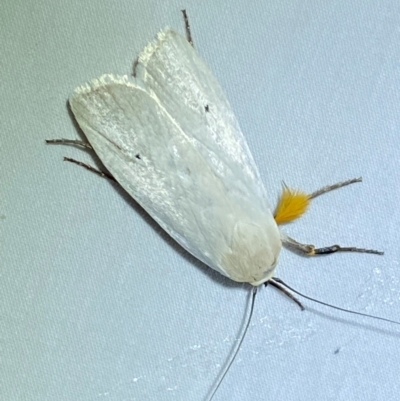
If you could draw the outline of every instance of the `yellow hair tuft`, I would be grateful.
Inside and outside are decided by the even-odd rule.
[[[290,222],[302,216],[307,210],[311,200],[309,195],[301,191],[297,190],[292,190],[285,186],[284,187],[278,203],[274,217],[277,224],[282,224]]]

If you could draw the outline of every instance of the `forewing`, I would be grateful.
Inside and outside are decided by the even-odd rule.
[[[160,225],[168,233],[193,255],[216,270],[238,281],[255,281],[255,277],[263,273],[251,274],[251,264],[237,261],[248,259],[248,255],[256,255],[259,247],[254,240],[237,243],[238,238],[250,238],[248,230],[256,233],[264,247],[281,248],[275,223],[268,207],[260,177],[244,138],[222,90],[206,66],[186,40],[171,30],[165,30],[159,34],[158,40],[147,47],[140,56],[137,79],[105,75],[77,89],[70,99],[71,108],[78,122],[100,159],[118,182]],[[235,263],[227,261],[232,253],[238,258]],[[272,232],[272,245],[268,243],[268,231]],[[235,253],[232,249],[232,244],[237,244],[236,248],[241,250]],[[267,261],[261,272],[271,268]],[[271,258],[276,259],[277,253],[273,250]]]
[[[148,91],[155,94],[168,113],[178,122],[181,129],[191,137],[193,145],[198,149],[213,167],[215,174],[219,175],[222,180],[229,181],[229,185],[236,185],[239,189],[247,192],[249,197],[253,198],[254,202],[262,201],[261,207],[267,206],[265,190],[257,168],[241,130],[223,91],[219,84],[207,66],[186,39],[171,29],[167,28],[158,34],[157,39],[149,44],[140,54],[136,71],[137,75],[145,84]]]
[[[224,216],[226,212],[230,217],[235,215],[234,205],[227,199],[224,185],[214,173],[204,158],[191,144],[191,138],[187,136],[156,100],[134,82],[125,77],[107,75],[78,88],[70,100],[71,107],[77,121],[100,159],[119,183],[171,236],[196,257],[215,269],[225,274],[218,265],[218,255],[224,247],[227,231],[232,231],[233,220],[230,224]]]

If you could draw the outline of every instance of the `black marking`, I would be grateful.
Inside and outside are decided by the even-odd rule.
[[[210,110],[208,103],[205,107],[205,111],[207,112],[211,111]]]

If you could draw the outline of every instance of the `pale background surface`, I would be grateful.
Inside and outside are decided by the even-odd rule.
[[[184,32],[180,8],[188,8],[196,47],[225,89],[253,153],[273,204],[282,182],[311,191],[328,183],[362,175],[365,182],[319,198],[305,217],[286,230],[297,239],[322,245],[335,243],[374,247],[385,250],[385,257],[343,254],[309,260],[283,250],[276,275],[305,293],[348,308],[400,320],[399,175],[400,125],[400,4],[397,0],[373,2],[321,1],[189,1],[68,1],[4,2],[0,8],[1,99],[0,118],[1,217],[0,300],[0,399],[9,401],[204,400],[232,348],[241,326],[248,291],[200,265],[174,245],[131,199],[112,184],[61,160],[64,155],[91,162],[91,155],[70,147],[44,145],[45,138],[81,138],[66,108],[66,99],[75,86],[106,72],[129,73],[136,55],[165,24]],[[214,400],[349,400],[380,401],[399,400],[400,328],[327,310],[305,301],[308,311],[301,313],[294,304],[270,287],[259,294],[251,326],[239,356]]]

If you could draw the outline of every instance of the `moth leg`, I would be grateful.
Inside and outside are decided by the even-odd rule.
[[[51,144],[57,144],[70,145],[79,146],[89,150],[94,151],[90,143],[78,140],[65,139],[63,138],[61,139],[54,139],[46,140],[46,143]],[[78,165],[85,168],[90,171],[95,173],[100,176],[111,180],[116,181],[114,177],[110,174],[102,171],[90,165],[68,157],[64,157],[64,161],[67,161]]]
[[[361,177],[359,178],[352,179],[323,187],[310,194],[300,190],[293,190],[288,188],[284,183],[282,193],[279,199],[274,215],[275,220],[278,225],[288,223],[302,216],[310,206],[311,200],[323,194],[348,185],[362,181]]]
[[[328,254],[338,252],[349,252],[368,253],[380,255],[384,255],[384,252],[375,250],[362,248],[352,247],[342,247],[338,245],[334,245],[326,247],[320,248],[315,248],[315,246],[311,245],[302,244],[289,237],[292,246],[293,246],[299,250],[301,250],[310,256],[321,254]],[[316,198],[316,197],[333,190],[355,183],[362,182],[362,177],[351,179],[345,181],[339,182],[335,184],[323,187],[309,195],[310,199]]]
[[[103,178],[106,178],[115,182],[117,182],[115,178],[110,174],[106,172],[100,170],[90,165],[69,157],[64,157],[64,161],[67,161],[78,165],[85,168],[90,171],[98,175]]]
[[[91,147],[90,143],[78,140],[74,140],[61,138],[62,139],[55,139],[45,140],[46,143],[51,144],[56,144],[73,145],[80,146],[90,150],[93,150],[92,145]]]
[[[345,181],[339,182],[335,184],[325,186],[316,191],[315,191],[309,195],[309,199],[313,199],[323,194],[331,191],[351,184],[356,183],[362,182],[362,176],[358,178],[350,179]]]
[[[276,288],[293,301],[299,306],[302,311],[305,309],[301,302],[285,287],[277,281],[274,280],[274,278],[272,278],[266,282],[265,285],[266,287],[269,283],[270,284]]]
[[[304,244],[297,241],[285,234],[281,234],[281,238],[284,245],[297,251],[308,256],[312,256],[325,254],[329,254],[337,252],[349,252],[366,253],[379,255],[383,255],[384,252],[371,249],[360,248],[354,247],[343,247],[337,244],[321,248],[317,248],[311,244]]]
[[[187,13],[185,9],[184,10],[180,10],[182,11],[185,25],[186,37],[188,42],[194,47],[193,41],[191,33],[189,21]]]

